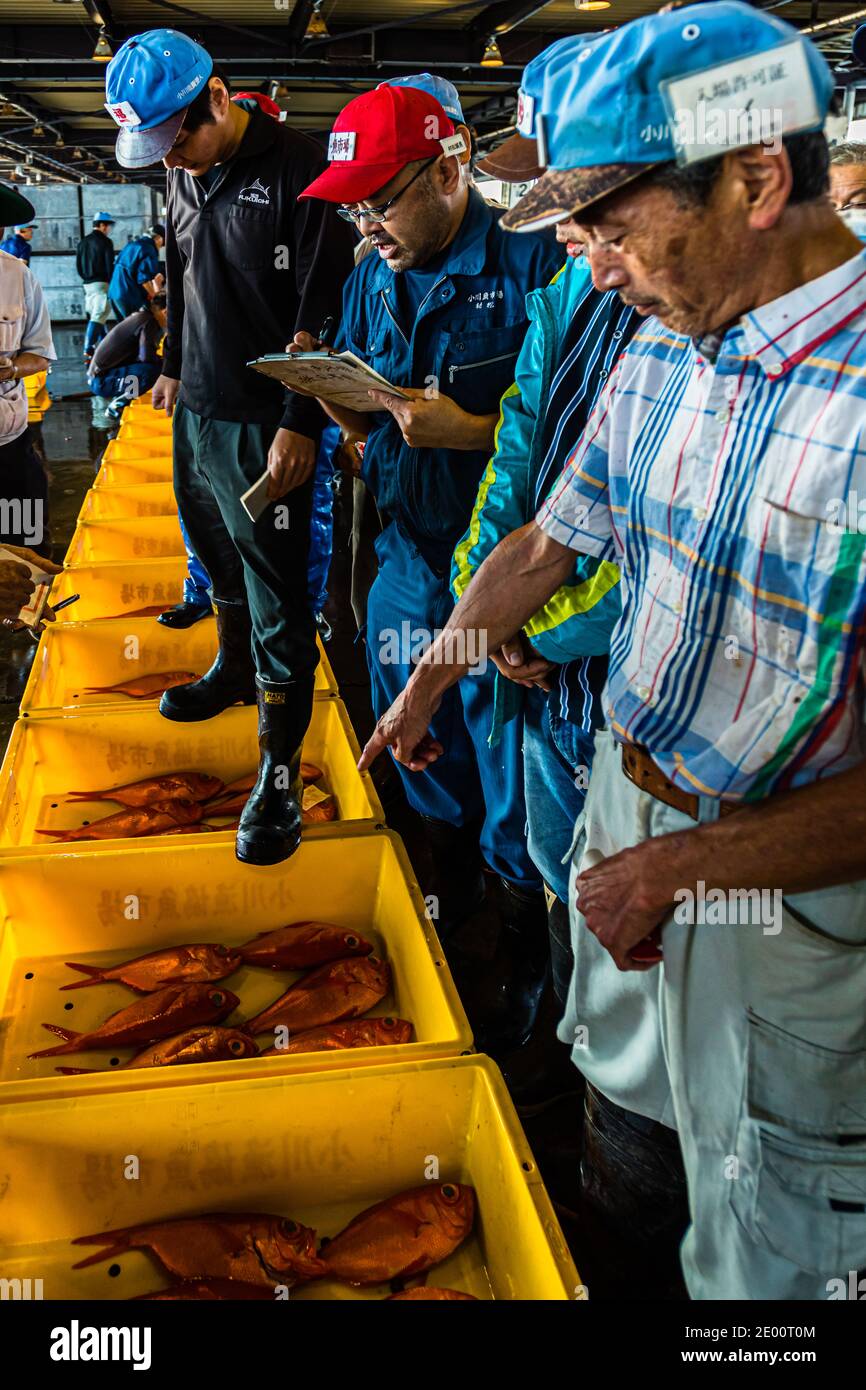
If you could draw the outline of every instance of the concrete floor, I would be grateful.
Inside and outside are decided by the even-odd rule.
[[[656,1251],[652,1260],[581,1207],[579,1172],[582,1130],[582,1102],[577,1095],[561,1102],[523,1125],[591,1299],[641,1301],[685,1296],[676,1272],[675,1241]],[[50,526],[55,560],[63,560],[85,492],[92,484],[97,462],[110,434],[92,427],[91,401],[71,399],[54,403],[41,428],[41,440],[50,478]],[[366,665],[349,603],[349,530],[351,522],[351,488],[339,487],[335,513],[335,552],[329,583],[330,597],[325,611],[334,631],[327,652],[361,745],[374,727]],[[408,805],[393,765],[383,757],[373,772],[390,827],[402,835],[423,891],[432,891],[430,862],[420,821]],[[10,634],[0,627],[0,748],[5,749],[36,647],[25,634]],[[479,976],[496,943],[496,917],[486,906],[460,932],[477,944]],[[473,987],[461,985],[461,994],[471,1022],[474,1010]]]

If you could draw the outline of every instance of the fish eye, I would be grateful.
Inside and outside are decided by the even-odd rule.
[[[290,1219],[281,1219],[280,1226],[281,1233],[287,1236],[293,1236],[297,1235],[300,1229],[298,1223]]]
[[[245,1045],[240,1039],[234,1039],[229,1044],[229,1051],[235,1055],[239,1055],[245,1051]]]
[[[387,1028],[395,1028],[397,1020],[393,1017],[388,1016],[382,1019],[382,1025]]]
[[[344,941],[345,945],[352,949],[353,949],[359,945],[359,938],[356,936],[351,934],[344,937]]]
[[[225,1002],[225,995],[221,992],[217,991],[210,994],[210,999],[213,1004],[220,1006]]]
[[[444,1201],[453,1204],[459,1199],[459,1190],[454,1184],[443,1184],[440,1189],[440,1193]]]

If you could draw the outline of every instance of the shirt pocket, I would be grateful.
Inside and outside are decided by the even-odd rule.
[[[276,268],[276,221],[272,211],[235,204],[230,208],[225,229],[225,252],[228,261],[238,269],[259,271]]]
[[[809,1042],[750,1012],[748,1016],[747,1071],[736,1152],[747,1157],[746,1170],[730,1182],[730,1201],[738,1220],[756,1244],[815,1274],[840,1275],[866,1267],[866,1050],[843,1052]]]
[[[367,364],[380,375],[397,387],[400,383],[393,380],[394,364],[392,360],[392,340],[391,329],[389,325],[373,325],[369,329],[363,351],[363,357]]]
[[[8,355],[19,350],[23,338],[25,313],[23,304],[6,303],[0,305],[0,354]]]
[[[527,323],[523,320],[515,324],[475,331],[457,329],[446,335],[440,389],[464,409],[476,415],[493,413],[498,409],[501,397],[514,378],[515,365],[526,333]]]

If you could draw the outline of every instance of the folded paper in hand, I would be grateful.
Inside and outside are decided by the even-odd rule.
[[[0,560],[10,561],[26,567],[35,586],[33,592],[18,614],[18,620],[30,627],[35,627],[40,623],[43,611],[53,579],[52,575],[46,573],[20,556],[11,552],[4,547],[0,547]]]
[[[306,353],[267,355],[246,364],[263,374],[280,380],[288,387],[299,388],[326,401],[358,411],[372,412],[382,408],[367,395],[371,389],[385,390],[402,399],[409,399],[405,392],[394,386],[353,353],[347,351],[339,353],[322,351]]]

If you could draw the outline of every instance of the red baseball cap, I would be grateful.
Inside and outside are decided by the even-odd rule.
[[[237,103],[254,101],[265,114],[279,120],[283,113],[277,103],[271,98],[263,93],[252,91],[242,91],[235,94],[231,99]]]
[[[354,203],[367,199],[391,181],[408,163],[440,154],[460,154],[466,147],[464,136],[455,133],[455,125],[437,99],[423,90],[409,87],[383,86],[357,96],[341,111],[330,133],[328,151],[329,167],[300,194],[299,198],[317,198],[334,203]]]

